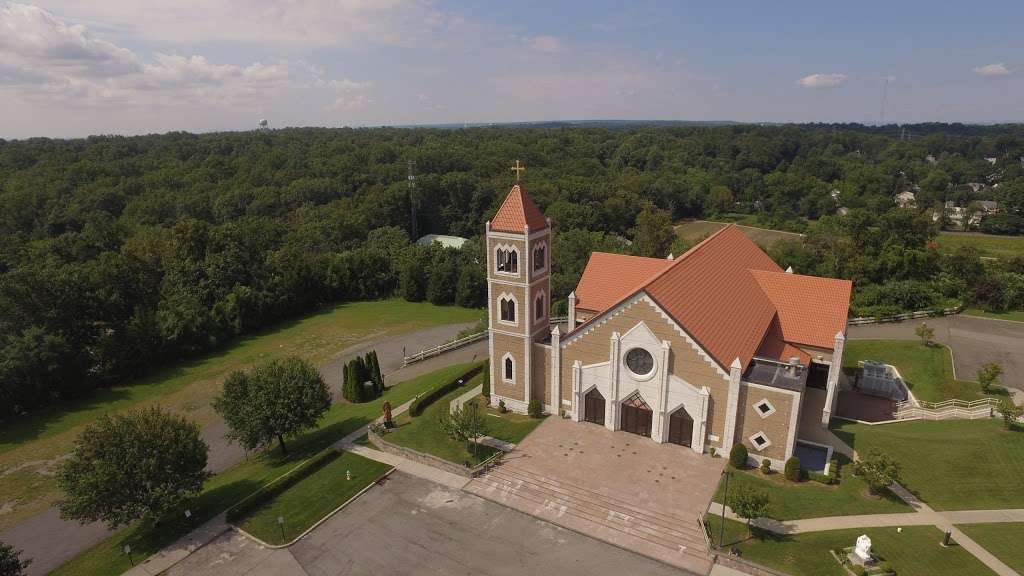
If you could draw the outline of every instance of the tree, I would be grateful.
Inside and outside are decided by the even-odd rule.
[[[748,457],[748,451],[745,445],[741,443],[735,443],[731,450],[729,457],[729,462],[732,467],[739,469],[746,468]]]
[[[1015,423],[1024,413],[1024,408],[1015,404],[1012,399],[1006,398],[1002,400],[999,410],[1003,418],[1005,429],[1010,430],[1014,428]]]
[[[141,518],[158,519],[181,506],[199,493],[208,475],[206,471],[208,447],[202,439],[197,424],[153,406],[146,409],[113,416],[104,416],[86,428],[78,438],[70,457],[61,467],[57,476],[58,484],[66,495],[60,506],[61,517],[83,522],[103,521],[113,528]]]
[[[729,498],[729,506],[736,515],[746,520],[748,538],[750,535],[750,524],[753,519],[768,517],[770,503],[770,499],[767,493],[762,491],[753,489],[747,486],[739,486]]]
[[[0,576],[23,576],[27,567],[32,563],[32,559],[21,560],[20,556],[22,552],[0,541]]]
[[[871,449],[866,456],[855,463],[854,470],[856,475],[863,478],[872,494],[877,494],[883,489],[899,481],[900,467],[898,463],[886,454],[877,449]]]
[[[1003,369],[1001,365],[997,363],[985,363],[977,373],[977,380],[984,392],[990,392],[993,387],[998,387],[1000,383],[1000,378],[1003,373]]]
[[[370,379],[373,381],[375,397],[379,397],[384,392],[385,388],[383,377],[381,373],[379,362],[376,350],[372,350],[366,353],[366,362],[368,367]]]
[[[651,203],[647,203],[637,216],[632,230],[633,238],[632,250],[635,255],[657,258],[664,258],[667,254],[675,236],[671,221],[671,216],[667,211],[659,209]]]
[[[802,473],[800,459],[794,456],[785,461],[784,467],[784,475],[787,480],[794,482],[799,482],[802,477]]]
[[[725,186],[718,185],[711,188],[708,199],[708,207],[712,213],[719,214],[723,214],[729,212],[733,207],[733,195],[729,188]]]
[[[475,458],[477,451],[477,439],[487,435],[488,429],[485,415],[476,401],[470,401],[450,412],[442,412],[439,421],[441,430],[449,437],[454,440],[470,443]]]
[[[934,329],[923,322],[915,328],[915,334],[921,339],[923,346],[931,346],[934,339]]]
[[[231,428],[226,437],[240,443],[248,450],[268,445],[277,439],[283,454],[287,454],[285,439],[315,426],[331,403],[330,393],[318,370],[309,361],[293,356],[283,359],[273,360],[256,368],[250,372],[234,371],[226,379],[222,394],[214,400],[214,407]]]

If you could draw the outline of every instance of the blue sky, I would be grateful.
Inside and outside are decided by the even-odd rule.
[[[883,86],[888,78],[886,121],[1020,122],[1024,114],[1024,35],[1019,34],[1023,3],[856,2],[428,2],[416,0],[179,0],[175,2],[123,0],[0,0],[0,137],[46,136],[248,129],[265,117],[274,126],[327,126],[609,118],[766,121],[877,121],[881,118]]]

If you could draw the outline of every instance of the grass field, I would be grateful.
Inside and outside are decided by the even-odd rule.
[[[483,381],[483,373],[473,376],[469,381],[427,406],[420,415],[414,418],[407,413],[398,416],[395,420],[397,428],[386,435],[386,441],[424,453],[430,454],[457,464],[469,463],[473,465],[494,454],[496,450],[487,446],[478,445],[475,454],[471,452],[467,444],[449,438],[440,428],[439,419],[442,414],[448,411],[450,402]]]
[[[915,340],[848,340],[844,350],[843,363],[845,372],[852,373],[858,369],[858,360],[877,360],[896,366],[904,380],[917,399],[936,402],[956,398],[964,400],[975,400],[983,397],[980,387],[977,383],[954,379],[952,357],[948,348],[942,345],[927,347]]]
[[[298,482],[249,514],[236,525],[267,543],[277,545],[288,543],[299,536],[317,522],[385,474],[392,466],[354,454],[346,452],[319,470]],[[285,522],[279,525],[277,521],[278,516]],[[347,472],[351,473],[351,480],[347,479]]]
[[[746,539],[746,528],[742,523],[726,519],[725,546],[741,549],[743,558],[794,576],[847,576],[847,572],[833,559],[830,550],[852,547],[861,534],[867,534],[872,539],[872,552],[881,559],[890,563],[899,576],[980,576],[994,574],[970,553],[955,544],[947,548],[941,547],[942,532],[934,526],[910,526],[897,533],[895,528],[863,528],[804,533],[785,536],[764,535],[764,539]],[[709,516],[708,521],[713,539],[717,541],[719,534],[720,518]]]
[[[1004,431],[1001,420],[916,421],[876,426],[839,422],[833,425],[833,431],[862,455],[872,448],[878,448],[901,463],[901,484],[938,511],[940,510],[1024,508],[1024,431]]]
[[[942,232],[936,239],[939,251],[943,253],[951,253],[961,246],[970,246],[979,250],[981,257],[1008,258],[1024,254],[1024,236],[999,236],[970,233],[960,233]]]
[[[698,221],[685,221],[678,224],[675,229],[677,235],[689,241],[699,240],[712,234],[728,224],[726,222]],[[741,230],[752,240],[761,246],[768,247],[780,240],[791,239],[801,239],[802,235],[795,233],[740,225]]]
[[[123,529],[53,572],[56,576],[104,576],[120,573],[130,568],[129,560],[121,552],[125,544],[130,544],[136,557],[148,557],[197,526],[220,513],[345,436],[380,416],[382,401],[387,400],[396,407],[410,400],[417,394],[435,385],[440,381],[448,381],[468,371],[472,364],[457,364],[390,387],[380,399],[362,404],[337,404],[330,409],[316,430],[310,431],[289,443],[289,455],[282,457],[279,450],[271,449],[256,455],[211,478],[206,484],[197,502],[191,506],[193,516],[190,523],[180,521],[163,523],[159,530],[144,524]]]
[[[1011,321],[1024,322],[1024,310],[1020,310],[1003,312],[998,313],[985,311],[980,309],[972,308],[968,308],[961,311],[964,315]]]
[[[1024,573],[1024,523],[995,523],[991,524],[969,524],[956,526],[976,542],[1017,572]]]
[[[14,509],[0,515],[0,531],[50,506],[61,496],[53,477],[53,469],[85,426],[102,415],[154,404],[180,412],[204,426],[216,418],[209,401],[219,392],[222,379],[229,372],[272,358],[295,354],[319,363],[326,361],[346,348],[371,339],[404,333],[435,325],[475,321],[483,311],[452,307],[441,307],[395,299],[337,305],[237,340],[210,354],[175,364],[126,386],[100,391],[83,400],[33,413],[6,424],[0,432],[0,511],[11,505]]]
[[[796,483],[788,482],[780,472],[775,472],[766,477],[757,470],[735,471],[730,478],[729,487],[730,494],[735,494],[735,490],[743,486],[766,492],[770,498],[770,517],[779,520],[788,520],[828,516],[912,512],[911,508],[886,490],[883,497],[869,497],[865,483],[852,475],[852,464],[847,461],[840,466],[840,484],[828,485],[810,481]],[[725,484],[723,480],[719,486],[714,498],[714,502],[723,502]]]

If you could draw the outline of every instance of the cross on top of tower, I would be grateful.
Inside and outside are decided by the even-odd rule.
[[[516,182],[518,183],[520,179],[521,172],[525,170],[525,166],[521,165],[520,161],[517,159],[514,166],[510,169],[516,173]]]

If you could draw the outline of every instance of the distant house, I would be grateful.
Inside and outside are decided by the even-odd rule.
[[[836,212],[837,215],[842,216],[846,216],[849,212],[849,208],[845,207],[839,207]]]
[[[944,203],[944,211],[946,219],[951,225],[962,229],[964,220],[968,212],[968,208],[959,206],[952,201],[948,201]],[[980,225],[982,218],[987,215],[993,214],[998,212],[998,205],[996,201],[989,200],[977,201],[981,210],[970,215],[968,222],[968,227],[975,227]],[[941,215],[937,210],[932,216],[933,221],[938,221]]]
[[[895,202],[902,208],[912,207],[916,205],[916,197],[914,192],[908,191],[903,191],[896,195]]]
[[[975,182],[970,182],[965,185],[970,188],[973,193],[979,192],[985,188],[987,184]]]
[[[447,235],[429,234],[419,238],[415,243],[420,246],[429,246],[435,243],[442,245],[443,247],[460,249],[467,239],[462,237]]]
[[[937,162],[936,158],[932,155],[927,155],[924,160],[930,164],[934,164]]]
[[[986,157],[985,160],[991,164],[996,164],[997,160],[997,158],[995,157]]]
[[[837,203],[839,202],[839,198],[841,193],[841,191],[837,189],[833,189],[830,193],[830,198]]]

